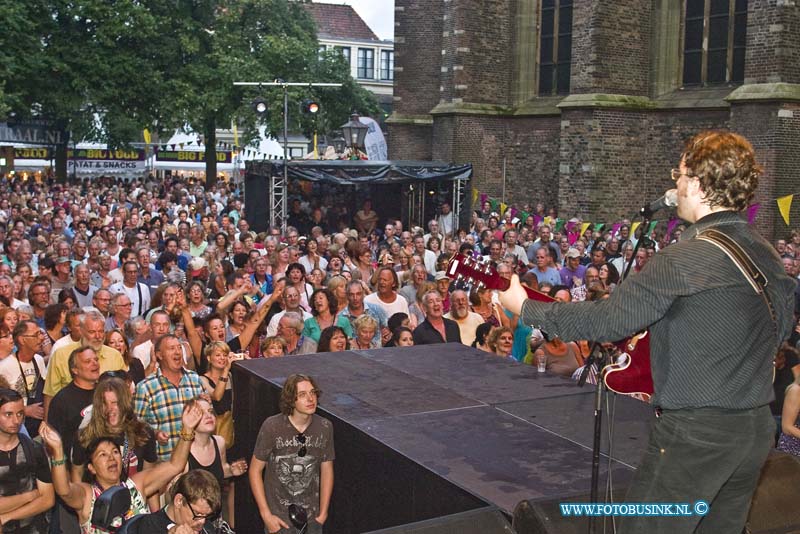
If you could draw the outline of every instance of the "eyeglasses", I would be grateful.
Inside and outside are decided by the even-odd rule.
[[[219,512],[214,512],[210,514],[197,514],[194,510],[189,501],[184,497],[184,501],[192,514],[192,521],[202,520],[206,521],[213,522],[219,517]]]
[[[296,455],[301,458],[307,455],[307,449],[305,444],[306,442],[306,437],[303,433],[299,433],[296,437],[296,439],[301,445],[301,446]]]
[[[675,182],[676,182],[681,178],[679,177],[686,176],[687,178],[691,178],[695,177],[685,173],[682,173],[679,168],[674,168],[672,169],[671,170],[671,179]]]
[[[317,398],[320,392],[319,390],[314,389],[306,391],[302,391],[297,394],[297,398],[300,400],[305,400],[312,397]]]
[[[24,337],[33,338],[43,337],[43,332],[39,331],[35,332],[37,333],[29,334],[24,334],[20,335],[20,337]]]

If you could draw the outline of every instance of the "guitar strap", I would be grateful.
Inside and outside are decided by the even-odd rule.
[[[695,239],[700,239],[710,243],[716,246],[729,257],[745,277],[756,293],[762,296],[766,304],[771,317],[776,338],[778,334],[777,317],[774,308],[768,294],[764,289],[768,284],[768,280],[764,274],[737,242],[726,234],[714,228],[710,228],[700,232]]]

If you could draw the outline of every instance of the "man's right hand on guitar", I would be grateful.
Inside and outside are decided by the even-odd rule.
[[[515,314],[520,315],[522,306],[525,301],[528,298],[525,290],[520,283],[518,276],[515,273],[510,280],[510,284],[507,290],[499,293],[499,299],[503,307]]]

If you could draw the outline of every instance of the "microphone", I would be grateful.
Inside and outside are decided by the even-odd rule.
[[[677,189],[671,189],[666,191],[664,195],[642,208],[641,213],[650,215],[660,210],[677,206]]]

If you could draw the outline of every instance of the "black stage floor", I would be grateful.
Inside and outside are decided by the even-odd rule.
[[[234,375],[238,439],[251,448],[262,419],[276,412],[277,391],[287,375],[298,372],[313,375],[323,391],[319,413],[334,420],[337,474],[334,505],[345,506],[355,500],[368,501],[378,488],[397,482],[399,465],[413,465],[422,472],[415,482],[427,487],[438,477],[438,490],[425,496],[424,506],[418,494],[404,495],[402,487],[388,491],[400,503],[407,496],[412,513],[399,512],[379,525],[362,523],[356,531],[391,526],[393,521],[416,521],[491,504],[510,514],[521,500],[548,501],[589,493],[595,397],[592,385],[580,388],[571,380],[540,373],[534,368],[457,344],[320,354],[250,361],[235,365]],[[626,486],[646,444],[651,412],[647,404],[623,396],[609,397],[609,403],[615,403],[611,468],[615,485]],[[381,467],[378,454],[368,456],[374,468],[364,467],[343,454],[363,454],[367,447],[401,458],[400,463]],[[337,513],[335,506],[331,516],[341,525],[353,525],[355,511]],[[605,485],[609,457],[602,456],[601,487]],[[361,480],[365,474],[374,476],[372,487]],[[609,450],[605,431],[602,449]],[[336,499],[339,491],[348,495],[347,499]],[[436,505],[438,495],[448,503]],[[613,423],[605,412],[605,425]],[[356,469],[351,475],[342,469]],[[341,489],[342,479],[349,484]]]

